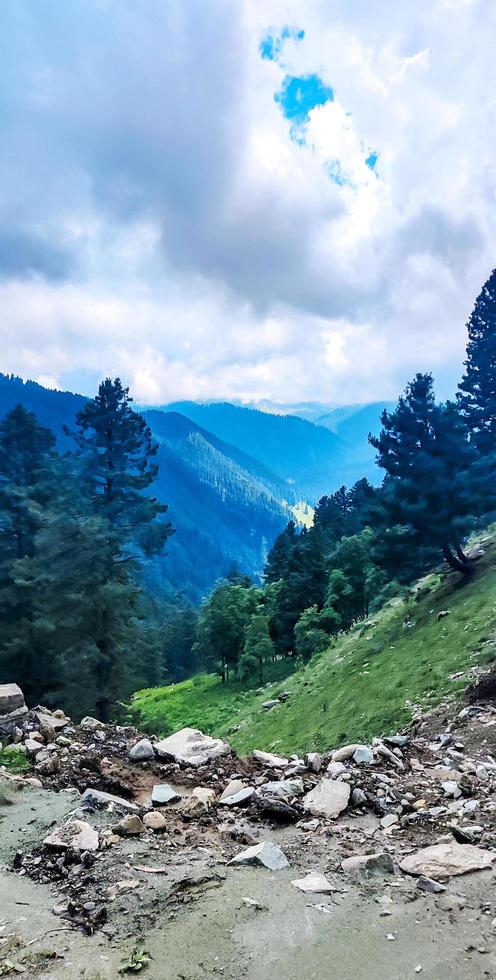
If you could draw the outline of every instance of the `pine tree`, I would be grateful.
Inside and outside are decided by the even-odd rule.
[[[466,574],[470,571],[471,565],[462,549],[462,541],[471,525],[474,511],[472,495],[467,477],[474,458],[474,451],[468,441],[463,424],[455,404],[436,405],[431,374],[417,374],[399,400],[396,408],[392,413],[384,412],[381,419],[383,428],[378,438],[369,437],[371,443],[378,451],[377,463],[388,473],[381,495],[381,503],[387,514],[389,527],[405,527],[412,546],[431,555],[434,548],[440,550],[451,567]]]
[[[285,578],[287,574],[293,550],[297,540],[296,526],[294,521],[290,521],[285,529],[276,539],[271,549],[268,554],[264,574],[264,578],[267,584],[273,583]]]
[[[150,555],[160,553],[172,531],[170,524],[158,519],[166,512],[167,507],[145,492],[157,476],[157,465],[152,461],[158,448],[153,444],[150,430],[143,418],[131,408],[128,389],[122,387],[120,380],[106,379],[100,386],[97,396],[76,416],[77,431],[73,434],[79,449],[78,458],[83,489],[90,502],[92,514],[104,524],[104,539],[99,553],[98,612],[94,625],[94,640],[98,653],[95,660],[98,716],[104,720],[108,719],[111,706],[122,691],[129,686],[130,679],[141,659],[143,649],[133,650],[131,640],[136,634],[142,590],[138,587],[137,568],[142,554]]]
[[[467,324],[468,338],[465,366],[465,373],[459,385],[458,400],[461,412],[469,429],[471,440],[481,455],[492,454],[496,452],[496,270],[494,270],[477,298],[474,309]]]

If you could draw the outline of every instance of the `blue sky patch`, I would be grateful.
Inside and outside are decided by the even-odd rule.
[[[325,170],[332,181],[339,186],[352,186],[352,182],[349,176],[342,168],[339,160],[335,159],[336,160],[327,161],[325,165]]]
[[[371,151],[365,161],[366,166],[371,170],[374,171],[378,160],[378,153],[374,151]]]
[[[281,91],[275,94],[274,99],[279,105],[284,116],[294,124],[301,125],[309,121],[309,112],[316,107],[323,105],[334,99],[333,89],[324,84],[317,74],[303,76],[285,76]]]
[[[282,28],[279,34],[269,33],[262,40],[259,47],[261,58],[267,60],[278,61],[285,41],[289,39],[300,41],[304,38],[305,34],[304,30],[286,26]]]

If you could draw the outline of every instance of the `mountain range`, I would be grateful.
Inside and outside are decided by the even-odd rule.
[[[300,516],[322,495],[365,476],[377,483],[380,477],[367,438],[369,429],[377,430],[382,405],[352,406],[347,410],[335,408],[324,414],[319,425],[291,414],[280,415],[226,403],[175,402],[156,409],[141,409],[158,444],[159,475],[152,491],[169,506],[167,516],[177,531],[168,544],[167,555],[155,560],[146,570],[155,587],[168,592],[182,590],[195,600],[207,592],[217,578],[228,573],[232,565],[256,577],[261,576],[268,548],[293,514]],[[54,431],[62,452],[72,448],[72,440],[63,434],[63,426],[73,427],[75,414],[88,399],[78,394],[47,389],[36,383],[0,374],[0,418],[19,403],[35,414],[41,423]]]

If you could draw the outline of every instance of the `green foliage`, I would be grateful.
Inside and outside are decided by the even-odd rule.
[[[176,686],[136,693],[133,702],[135,722],[156,733],[173,731],[190,724],[216,736],[227,737],[237,752],[246,753],[257,747],[286,753],[328,748],[347,741],[366,741],[379,734],[398,730],[410,720],[414,706],[433,707],[449,694],[456,694],[468,681],[463,677],[452,681],[450,676],[462,671],[468,679],[470,668],[493,661],[496,630],[496,544],[494,536],[482,561],[478,562],[473,576],[461,582],[450,572],[446,575],[435,574],[420,583],[410,599],[396,598],[377,613],[366,630],[361,624],[335,639],[331,648],[313,657],[307,665],[285,678],[284,687],[291,697],[271,712],[264,712],[260,705],[283,690],[281,682],[266,685],[261,692],[242,684],[222,685],[217,677],[201,675]],[[278,669],[290,668],[294,661],[286,658],[273,665]],[[437,613],[449,608],[450,614],[438,621]]]
[[[339,615],[332,609],[326,609],[320,612],[316,606],[311,606],[303,612],[295,626],[295,646],[297,654],[305,663],[315,654],[323,651],[328,647],[331,633],[337,632],[340,619]]]
[[[217,671],[224,682],[228,682],[230,673],[238,671],[245,644],[246,631],[251,617],[257,608],[261,591],[253,587],[247,587],[247,583],[238,584],[236,575],[233,582],[228,580],[219,583],[200,608],[197,626],[197,641],[194,647],[194,651],[203,666]]]
[[[250,620],[246,628],[244,647],[240,662],[242,676],[247,678],[254,670],[258,670],[259,683],[264,684],[263,669],[264,663],[274,658],[274,646],[270,636],[267,616],[260,612],[256,612]]]
[[[0,768],[2,767],[12,774],[19,774],[31,770],[31,764],[27,758],[26,753],[12,745],[4,749],[0,749]]]
[[[119,974],[132,974],[139,973],[149,965],[151,961],[151,956],[145,948],[143,944],[137,944],[133,949],[130,957],[124,960],[119,970]]]

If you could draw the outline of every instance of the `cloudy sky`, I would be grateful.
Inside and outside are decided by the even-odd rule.
[[[496,3],[486,0],[199,0],[2,0],[0,43],[0,370],[90,394],[102,375],[121,375],[141,403],[158,404],[178,398],[345,402],[393,398],[416,370],[433,370],[441,396],[450,394],[461,371],[467,317],[482,283],[496,263]]]

